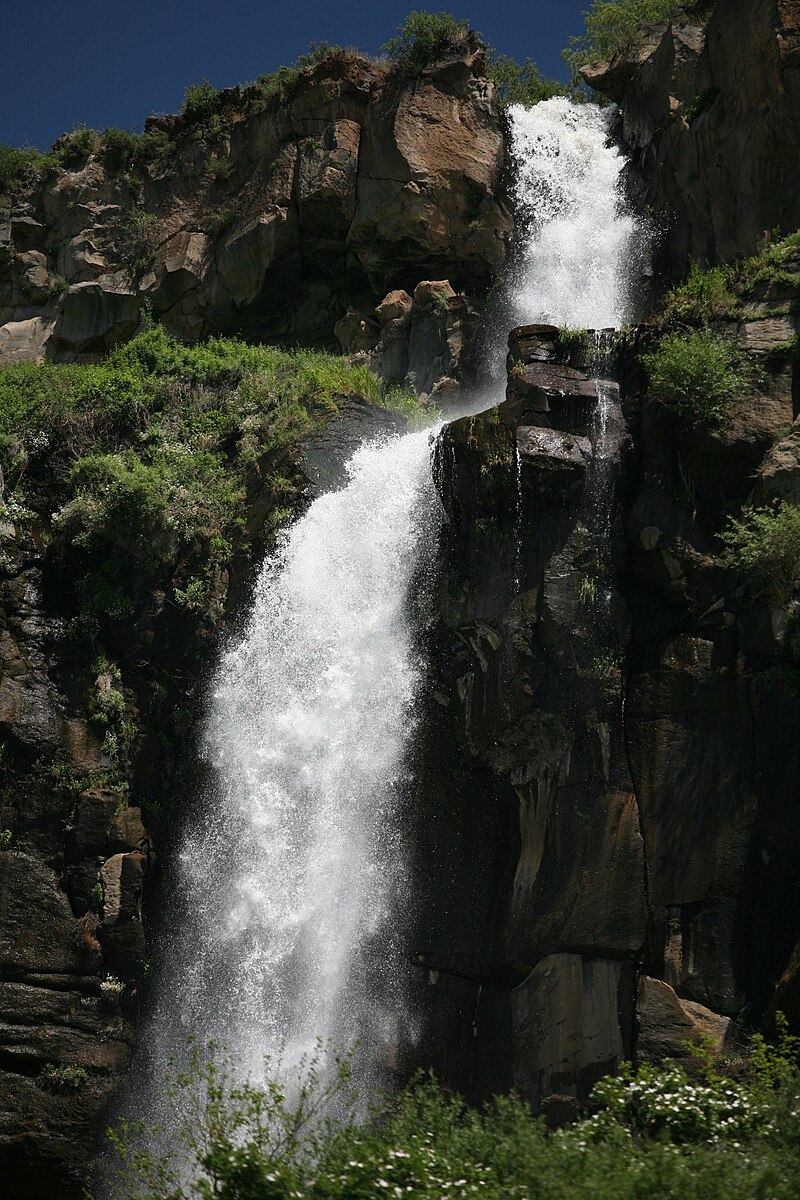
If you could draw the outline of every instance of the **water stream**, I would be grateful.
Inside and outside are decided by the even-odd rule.
[[[363,446],[350,461],[348,485],[313,502],[264,563],[250,616],[219,662],[208,697],[204,744],[216,781],[184,835],[176,884],[186,916],[165,950],[149,1040],[152,1080],[145,1087],[149,1112],[170,1126],[169,1106],[158,1090],[159,1070],[190,1034],[232,1047],[244,1070],[260,1078],[265,1054],[282,1060],[290,1070],[322,1037],[360,1046],[355,1058],[359,1084],[369,1092],[398,1039],[409,1042],[415,1022],[404,989],[403,937],[410,889],[402,831],[404,774],[423,670],[409,613],[408,597],[435,552],[440,510],[430,474],[430,433],[426,431]],[[619,326],[626,313],[625,262],[635,230],[619,199],[621,156],[608,142],[608,117],[602,110],[556,98],[531,109],[510,110],[518,219],[524,234],[516,268],[505,286],[515,321],[600,327]],[[506,378],[498,374],[489,403],[501,398]]]

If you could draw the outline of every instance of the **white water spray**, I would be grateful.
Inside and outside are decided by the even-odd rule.
[[[407,599],[436,542],[440,508],[430,474],[428,431],[364,446],[351,458],[348,486],[315,500],[263,567],[243,637],[224,655],[216,672],[204,740],[218,780],[201,825],[186,835],[180,857],[180,889],[189,900],[188,926],[177,936],[165,975],[160,1017],[154,1023],[159,1058],[178,1052],[189,1034],[227,1046],[254,1082],[263,1078],[265,1055],[280,1061],[289,1078],[320,1037],[350,1048],[357,1040],[356,1080],[367,1092],[398,1041],[413,1037],[399,960],[409,888],[407,859],[399,832],[399,809],[420,672]]]
[[[512,324],[545,323],[576,328],[618,328],[629,318],[631,302],[629,281],[637,243],[637,227],[623,200],[620,181],[625,159],[608,138],[612,111],[589,104],[578,105],[558,96],[528,109],[516,104],[509,109],[511,152],[516,172],[512,189],[518,227],[522,233],[519,257],[511,284]]]
[[[216,786],[182,843],[177,884],[186,908],[185,924],[174,934],[161,974],[159,1000],[149,1036],[151,1080],[142,1084],[149,1109],[160,1109],[168,1135],[171,1117],[158,1084],[169,1054],[180,1055],[189,1034],[228,1046],[255,1081],[261,1080],[265,1054],[293,1068],[321,1037],[348,1044],[360,1039],[358,1083],[369,1092],[396,1043],[413,1037],[413,1020],[404,997],[402,945],[410,881],[400,827],[403,779],[422,669],[409,616],[408,595],[436,545],[440,510],[430,473],[427,431],[364,447],[352,459],[347,487],[318,499],[284,537],[275,556],[265,563],[244,634],[222,659],[214,680],[205,730],[205,748],[215,767]],[[607,117],[601,110],[556,99],[529,109],[510,110],[518,219],[525,231],[520,269],[506,287],[513,323],[549,322],[599,328],[622,323],[629,303],[624,278],[635,230],[620,201],[621,156],[608,142]]]

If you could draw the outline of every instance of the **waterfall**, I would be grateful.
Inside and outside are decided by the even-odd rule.
[[[203,743],[214,779],[183,834],[175,879],[182,919],[162,944],[155,1008],[146,1039],[146,1058],[125,1108],[160,1119],[168,1145],[172,1116],[160,1083],[169,1055],[180,1056],[189,1036],[227,1046],[255,1083],[263,1079],[265,1055],[292,1071],[320,1038],[358,1046],[355,1081],[367,1093],[376,1085],[397,1044],[413,1040],[414,1017],[404,992],[403,938],[407,923],[410,883],[401,826],[404,775],[422,674],[408,603],[435,552],[441,510],[430,473],[430,431],[365,444],[349,462],[347,485],[314,501],[264,563],[246,624],[220,659],[207,696]],[[528,110],[515,105],[509,113],[516,178],[513,190],[524,242],[515,272],[505,283],[505,302],[516,323],[548,322],[597,328],[621,324],[628,306],[624,269],[636,231],[620,200],[621,155],[609,143],[607,113],[557,98]],[[505,380],[498,370],[489,403],[495,403]]]
[[[321,496],[281,538],[275,553],[264,563],[244,629],[223,655],[211,683],[203,741],[216,780],[182,839],[177,884],[187,914],[166,948],[148,1050],[152,1079],[139,1086],[169,1135],[169,1102],[159,1095],[159,1078],[170,1055],[182,1056],[189,1036],[226,1046],[253,1081],[263,1080],[265,1055],[290,1078],[320,1037],[348,1047],[358,1043],[353,1071],[362,1092],[376,1085],[397,1041],[413,1039],[413,1019],[404,997],[403,933],[409,893],[406,856],[399,830],[399,810],[421,671],[409,611],[409,591],[418,587],[436,543],[440,509],[430,473],[430,430],[363,445],[348,464],[349,481],[341,490]]]
[[[576,328],[618,328],[629,318],[631,303],[629,281],[639,242],[636,222],[625,206],[621,192],[624,157],[609,138],[613,111],[590,104],[575,104],[560,96],[527,108],[517,104],[508,109],[514,177],[512,188],[519,245],[510,283],[511,324],[545,323]]]

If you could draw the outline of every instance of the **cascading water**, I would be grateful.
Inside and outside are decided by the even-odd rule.
[[[265,563],[245,635],[224,657],[217,674],[204,740],[220,781],[211,826],[182,855],[187,887],[198,900],[204,953],[186,965],[185,1024],[233,1045],[243,1066],[257,1075],[265,1052],[281,1053],[288,1068],[313,1051],[316,1038],[366,1047],[359,1060],[363,1072],[376,1051],[396,1041],[398,1022],[407,1021],[397,965],[397,937],[406,889],[404,849],[398,836],[397,807],[420,670],[405,603],[413,576],[435,542],[438,506],[429,471],[428,432],[361,448],[349,464],[350,485],[316,500],[284,538],[277,555]]]
[[[516,168],[512,190],[520,238],[511,275],[509,315],[514,324],[548,324],[591,331],[586,349],[586,369],[596,382],[597,402],[591,420],[592,460],[587,472],[580,519],[593,550],[594,568],[585,581],[593,612],[592,653],[613,643],[611,534],[617,457],[624,426],[616,386],[604,377],[609,367],[610,333],[631,318],[633,303],[632,279],[643,248],[644,230],[625,204],[622,192],[623,154],[609,139],[613,111],[592,105],[576,105],[559,96],[529,109],[519,106],[510,107],[511,154]]]
[[[508,109],[514,176],[512,189],[517,225],[522,235],[510,284],[510,305],[513,324],[543,323],[589,329],[619,328],[629,317],[631,265],[636,255],[638,237],[637,224],[622,202],[621,179],[625,158],[610,141],[610,111],[590,104],[578,105],[558,96],[528,109],[516,104]]]
[[[440,506],[430,472],[430,430],[363,445],[348,464],[349,484],[320,498],[282,537],[276,553],[264,563],[243,636],[224,653],[213,682],[203,741],[217,779],[183,838],[176,883],[185,911],[183,922],[162,952],[159,998],[151,1025],[145,1062],[126,1108],[152,1113],[162,1130],[156,1142],[170,1144],[174,1118],[161,1081],[170,1056],[183,1060],[189,1037],[229,1048],[240,1070],[257,1083],[277,1068],[290,1084],[320,1039],[355,1050],[353,1068],[357,1088],[366,1094],[379,1083],[396,1041],[413,1039],[413,1018],[406,1005],[400,957],[409,892],[406,858],[398,826],[406,750],[414,725],[414,705],[421,674],[407,601],[413,584],[417,595],[437,539]]]
[[[347,486],[314,502],[265,563],[244,633],[223,657],[215,676],[206,722],[205,744],[217,781],[183,839],[177,883],[186,916],[162,954],[158,1001],[147,1040],[149,1062],[128,1108],[159,1115],[168,1141],[172,1117],[159,1085],[164,1062],[185,1047],[187,1035],[226,1045],[257,1082],[267,1054],[292,1069],[321,1037],[351,1045],[359,1038],[358,1083],[369,1091],[399,1034],[406,1043],[414,1023],[403,996],[402,934],[409,885],[398,810],[421,670],[407,600],[436,545],[440,508],[430,475],[428,431],[362,447],[351,460]],[[516,176],[514,195],[524,241],[516,272],[506,283],[506,307],[518,323],[545,322],[598,328],[621,324],[628,301],[624,280],[635,228],[620,204],[619,183],[623,159],[608,142],[607,115],[597,108],[556,99],[527,110],[517,106],[509,111]],[[499,370],[489,404],[503,387]]]

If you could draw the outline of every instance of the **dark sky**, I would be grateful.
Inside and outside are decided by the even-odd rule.
[[[436,12],[444,9],[469,20],[497,49],[518,58],[532,57],[544,73],[565,79],[564,65],[558,56],[569,35],[582,30],[581,11],[589,6],[589,0],[508,0],[427,4],[422,0],[357,0],[324,3],[319,0],[226,0],[70,0],[40,0],[3,6],[0,82],[0,142],[46,149],[58,135],[81,123],[98,128],[113,126],[139,130],[150,112],[177,111],[186,85],[206,77],[218,87],[247,81],[294,61],[312,40],[354,45],[367,52],[377,52],[412,8]]]

